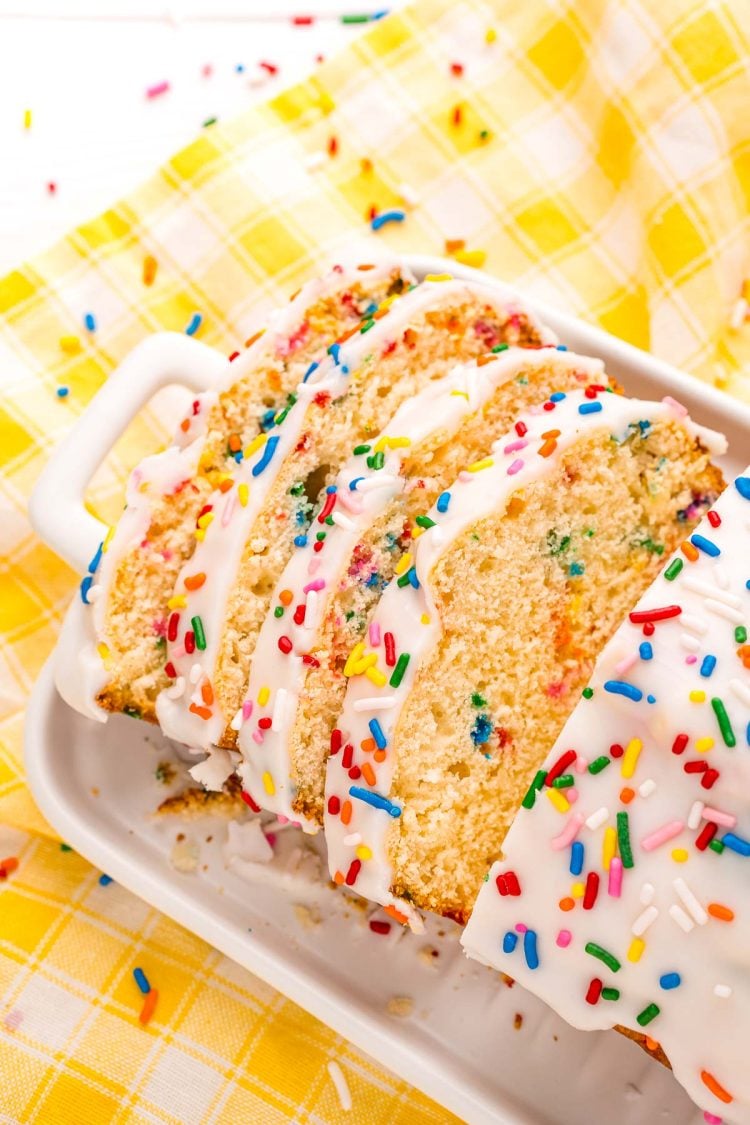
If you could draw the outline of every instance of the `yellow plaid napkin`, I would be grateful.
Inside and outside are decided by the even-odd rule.
[[[284,298],[319,267],[372,237],[398,251],[442,252],[448,239],[527,291],[588,318],[747,400],[750,333],[736,307],[750,264],[750,116],[747,111],[748,24],[743,4],[681,0],[422,1],[382,21],[309,80],[235,120],[206,130],[137,192],[0,282],[0,504],[0,824],[0,855],[21,861],[0,883],[0,1109],[3,1121],[96,1125],[101,1122],[443,1121],[449,1115],[378,1067],[302,1011],[115,885],[99,887],[97,871],[62,846],[36,810],[25,786],[20,747],[23,702],[52,646],[76,576],[34,537],[25,518],[26,499],[50,450],[119,360],[146,334],[160,328],[183,330],[198,311],[201,339],[230,352],[244,340],[261,309]],[[112,518],[119,509],[126,470],[163,435],[154,412],[144,412],[104,467],[92,496],[99,514]],[[131,976],[135,956],[159,983],[159,1007],[147,1029],[137,1025],[139,1001]],[[338,1057],[355,1098],[353,1114],[342,1112],[325,1064]],[[406,217],[369,236],[368,213],[403,208]],[[157,262],[152,285],[144,285],[144,260]],[[95,332],[82,326],[87,311],[95,315]]]

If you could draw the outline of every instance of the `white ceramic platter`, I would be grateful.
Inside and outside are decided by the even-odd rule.
[[[699,1125],[703,1120],[668,1072],[617,1033],[578,1033],[518,986],[511,988],[494,972],[464,960],[453,924],[430,918],[425,935],[417,937],[394,926],[386,937],[372,932],[368,921],[383,914],[347,898],[325,881],[317,854],[323,846],[288,828],[279,833],[275,858],[267,865],[224,862],[225,822],[154,820],[156,805],[185,779],[185,765],[157,730],[120,716],[102,726],[70,710],[56,693],[48,664],[34,689],[26,720],[26,762],[31,789],[43,812],[67,842],[99,868],[317,1016],[382,1063],[467,1121],[575,1125],[583,1121],[605,1121],[610,1125],[662,1122],[668,1125]],[[731,448],[723,464],[727,474],[740,471],[750,459],[750,410],[601,331],[529,301],[571,350],[602,357],[629,393],[651,399],[670,394],[686,404],[696,421],[726,432]],[[416,274],[449,272],[493,284],[492,278],[441,259],[419,257],[409,261]],[[36,528],[49,542],[60,544],[61,520],[48,517],[50,496],[40,495],[31,506]],[[177,833],[184,832],[199,856],[195,872],[178,872],[172,862]],[[172,758],[179,774],[171,789],[155,780],[157,763]],[[80,523],[83,540],[97,534],[97,527]],[[78,557],[87,543],[63,552]],[[69,483],[59,507],[71,502]],[[74,483],[83,494],[84,473]],[[91,418],[103,411],[94,401]]]

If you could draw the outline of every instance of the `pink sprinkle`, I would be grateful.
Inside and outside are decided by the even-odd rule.
[[[170,83],[167,81],[163,81],[147,88],[146,93],[146,98],[153,99],[169,91],[170,87]]]
[[[277,817],[277,821],[280,826],[285,826],[288,824],[292,823],[288,818],[278,813]]]
[[[326,583],[324,579],[316,579],[303,587],[303,593],[306,594],[312,591],[319,591],[325,588]]]
[[[621,676],[633,667],[638,661],[639,657],[635,654],[631,654],[622,659],[616,666],[615,664],[614,672],[617,677]]]
[[[310,560],[307,570],[308,570],[308,574],[312,575],[316,573],[320,567],[321,563],[320,558],[316,556]]]
[[[688,412],[687,408],[670,396],[664,396],[662,402],[670,406],[675,410],[679,417],[683,417],[687,416]]]
[[[570,787],[565,790],[564,794],[570,804],[575,804],[578,799],[579,795],[578,790],[574,787]]]
[[[623,866],[621,858],[614,856],[610,861],[608,884],[608,894],[612,897],[620,897],[621,893],[623,874]]]
[[[515,459],[507,469],[507,475],[514,475],[518,473],[523,467],[524,463],[522,459]]]
[[[275,846],[277,838],[275,833],[269,833],[264,834],[269,846],[273,849]]]
[[[520,934],[525,934],[528,928],[525,924],[521,923],[517,923],[514,927],[515,931]]]
[[[580,774],[586,773],[589,762],[590,761],[579,752],[577,757],[573,765],[576,772]]]
[[[572,940],[572,934],[569,930],[563,929],[559,931],[556,940],[556,944],[562,948],[567,948],[570,944]]]
[[[213,66],[210,64],[204,64],[201,70],[202,76],[206,78],[210,77],[213,73]]]
[[[650,851],[655,849],[676,836],[684,829],[684,823],[678,819],[667,823],[641,840],[641,845],[645,851]]]
[[[371,647],[378,647],[381,640],[381,632],[379,623],[375,621],[372,621],[369,626],[369,639]]]
[[[554,850],[561,850],[569,846],[576,838],[584,822],[584,817],[579,813],[573,813],[562,830],[557,836],[552,838],[551,845]]]
[[[697,663],[697,657],[695,654],[687,655],[685,662],[690,665]]]
[[[256,728],[252,735],[253,740],[258,744],[262,744],[264,740],[263,732]]]
[[[713,1114],[708,1111],[704,1111],[704,1118],[708,1125],[722,1125],[722,1118]]]
[[[465,483],[472,483],[476,475],[471,473],[463,469],[458,475],[458,480]]]
[[[503,452],[505,454],[509,454],[520,451],[528,446],[528,441],[524,439],[520,439],[510,443],[504,447]]]
[[[227,498],[227,502],[225,504],[221,522],[222,527],[226,527],[228,524],[234,512],[236,501],[236,495],[233,490]]]
[[[242,705],[242,714],[243,722],[248,721],[253,711],[253,702],[250,700],[245,700]]]
[[[735,827],[737,822],[736,816],[724,812],[707,806],[703,810],[702,815],[704,819],[729,828]]]

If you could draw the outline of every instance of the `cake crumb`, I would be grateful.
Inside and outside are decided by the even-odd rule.
[[[515,983],[514,979],[503,972],[501,972],[500,975],[502,981],[508,988],[512,988]]]
[[[332,1060],[327,1063],[327,1068],[339,1099],[340,1106],[343,1111],[348,1112],[352,1107],[352,1100],[350,1091],[348,1084],[341,1068],[335,1060]]]
[[[180,833],[177,837],[171,851],[170,858],[171,865],[181,873],[193,873],[197,870],[199,863],[199,848],[193,840]]]
[[[523,1025],[523,1014],[516,1012],[514,1018],[514,1030],[520,1030]]]
[[[311,930],[319,926],[322,920],[319,910],[316,906],[310,906],[300,903],[294,903],[293,908],[296,920],[304,930]]]
[[[174,781],[176,775],[176,771],[173,763],[166,761],[160,761],[155,771],[155,778],[160,784],[169,785]]]
[[[433,968],[437,968],[437,964],[439,956],[439,951],[435,948],[431,946],[423,946],[418,951],[417,955],[421,962],[427,966]]]
[[[401,1018],[405,1018],[411,1015],[414,1007],[414,1002],[411,997],[401,996],[394,996],[389,999],[386,1006],[389,1014],[395,1017]]]

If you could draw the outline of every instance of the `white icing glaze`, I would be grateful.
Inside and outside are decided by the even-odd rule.
[[[70,608],[55,653],[55,680],[57,688],[68,704],[89,717],[105,722],[109,714],[94,701],[108,681],[108,674],[98,650],[99,645],[108,643],[104,623],[112,579],[124,557],[141,543],[150,525],[154,502],[194,476],[204,447],[205,430],[211,408],[218,399],[218,392],[212,391],[196,395],[188,415],[177,428],[173,443],[164,451],[144,459],[132,473],[127,488],[127,508],[109,538],[94,580],[97,591],[96,608],[92,596],[87,604],[77,597],[80,608]],[[397,268],[408,281],[411,272],[395,260],[384,260],[364,273],[357,268],[335,267],[324,277],[307,282],[291,302],[269,314],[267,330],[233,362],[227,362],[224,390],[248,374],[266,355],[290,355],[290,344],[301,344],[300,330],[312,305],[359,280],[380,280]]]
[[[235,583],[244,550],[287,456],[294,450],[308,422],[308,409],[315,396],[325,391],[334,401],[346,394],[353,378],[362,378],[405,329],[429,312],[477,296],[505,317],[516,307],[485,286],[455,280],[427,281],[392,302],[386,314],[339,345],[333,345],[330,353],[297,388],[297,399],[280,424],[263,437],[266,443],[251,456],[246,456],[234,474],[234,483],[228,492],[215,491],[206,502],[212,506],[212,522],[176,581],[175,596],[183,599],[175,640],[168,631],[167,655],[185,689],[180,693],[172,687],[162,691],[157,700],[157,717],[167,736],[206,749],[220,738],[235,716],[224,714],[212,686],[226,618],[228,598]],[[185,640],[196,618],[200,618],[205,636],[205,648],[186,651]],[[206,576],[199,589],[187,590],[184,582],[197,574]],[[278,442],[271,462],[265,467],[264,449]],[[248,497],[244,506],[237,500],[240,486],[248,486]],[[286,711],[282,719],[283,696],[276,721],[286,722]],[[545,338],[551,335],[538,325],[538,332]],[[264,466],[257,478],[254,473],[260,464]]]
[[[441,626],[430,588],[430,572],[454,539],[491,512],[503,512],[512,493],[552,472],[567,449],[585,435],[604,430],[621,439],[639,420],[677,419],[713,453],[721,454],[727,446],[722,436],[693,425],[679,404],[645,402],[608,393],[596,396],[602,410],[592,413],[592,401],[582,390],[564,394],[550,413],[534,407],[520,420],[527,429],[521,438],[515,428],[494,443],[488,457],[462,473],[449,491],[448,510],[441,512],[442,496],[428,513],[434,524],[417,540],[413,569],[418,585],[390,583],[383,594],[373,617],[383,639],[380,646],[362,654],[363,663],[374,654],[376,670],[389,679],[378,686],[355,668],[349,681],[339,727],[344,748],[330,757],[327,770],[325,829],[331,875],[337,883],[344,879],[363,896],[400,911],[413,927],[420,925],[418,912],[391,893],[392,871],[388,853],[388,827],[402,810],[390,798],[396,753],[391,744],[406,699],[420,666],[440,638]],[[394,637],[395,659],[408,650],[409,661],[399,686],[391,685],[392,667],[384,660],[384,643],[387,633]],[[360,748],[363,741],[373,738],[372,721],[379,723],[387,747],[377,763],[373,751]],[[385,808],[374,807],[351,793],[353,779],[355,787],[383,799]],[[547,457],[540,455],[545,433],[559,430],[554,447]],[[373,768],[375,784],[351,777],[350,769]],[[378,712],[362,703],[374,696],[386,697],[391,705]],[[342,807],[348,804],[348,823],[343,823],[336,803]]]
[[[636,607],[602,652],[589,685],[594,695],[580,701],[541,768],[547,773],[567,750],[607,765],[593,774],[577,759],[563,769],[575,775],[576,798],[570,810],[553,808],[543,776],[532,808],[521,808],[503,844],[504,860],[493,865],[462,939],[467,954],[506,972],[550,1004],[575,1027],[590,1029],[621,1025],[639,1030],[639,1016],[653,1003],[661,1010],[641,1030],[661,1044],[679,1081],[702,1109],[729,1122],[750,1122],[750,1073],[747,1066],[745,1033],[750,1031],[750,904],[747,893],[750,858],[750,662],[735,629],[750,629],[750,473],[729,486],[690,539],[702,546],[693,562],[677,551]],[[633,865],[619,844],[607,869],[603,848],[619,814],[627,814]],[[671,605],[682,612],[655,622],[653,635],[645,635],[641,614]],[[585,884],[599,876],[598,896],[586,910],[572,884]],[[687,615],[703,626],[696,647],[681,644]],[[496,878],[512,870],[520,893],[502,895]],[[539,965],[527,960],[522,925],[534,933]],[[618,998],[595,997],[599,986],[585,1000],[593,978],[620,992]],[[719,855],[704,843],[712,822],[725,850]],[[572,842],[583,846],[579,875],[571,874]],[[617,959],[610,966],[584,947],[593,942]],[[722,704],[733,734],[725,738],[713,702]],[[630,777],[628,749],[636,739],[642,745]],[[625,681],[634,689],[630,696],[613,692],[611,684]],[[733,911],[733,920],[720,920],[712,903]],[[662,977],[678,973],[679,986],[665,989]],[[504,942],[508,933],[517,937],[516,950],[504,952]],[[608,812],[592,826],[589,815],[600,807]],[[623,785],[636,792],[627,805],[620,796]],[[706,540],[721,552],[713,558],[700,540]],[[575,907],[564,912],[558,903],[568,897]],[[714,1081],[732,1100],[717,1095]],[[626,747],[619,759],[611,747]],[[686,772],[688,766],[716,772]]]
[[[292,597],[283,617],[267,614],[256,643],[246,697],[248,717],[241,727],[239,743],[245,761],[240,770],[243,785],[259,806],[293,820],[300,818],[292,806],[295,794],[290,772],[289,741],[306,675],[304,659],[312,651],[329,602],[349,564],[356,544],[406,485],[401,463],[419,443],[436,434],[445,442],[457,433],[463,421],[481,409],[500,386],[525,373],[530,375],[555,363],[557,370],[587,372],[591,380],[603,375],[603,362],[564,351],[511,347],[496,355],[492,362],[462,364],[402,404],[381,435],[366,444],[365,453],[354,455],[338,474],[333,519],[340,521],[326,528],[325,546],[318,554],[310,541],[298,548],[281,574],[270,602],[272,607],[281,604],[282,596]],[[274,716],[279,691],[284,693],[284,721],[262,730],[257,724]],[[382,449],[385,460],[380,471],[367,466],[368,454]],[[314,529],[323,523],[320,509],[313,521]],[[294,615],[304,609],[304,621],[297,625]],[[317,832],[318,824],[311,820],[303,826]],[[264,706],[258,702],[263,688],[268,697]],[[292,649],[286,653],[280,643]]]

